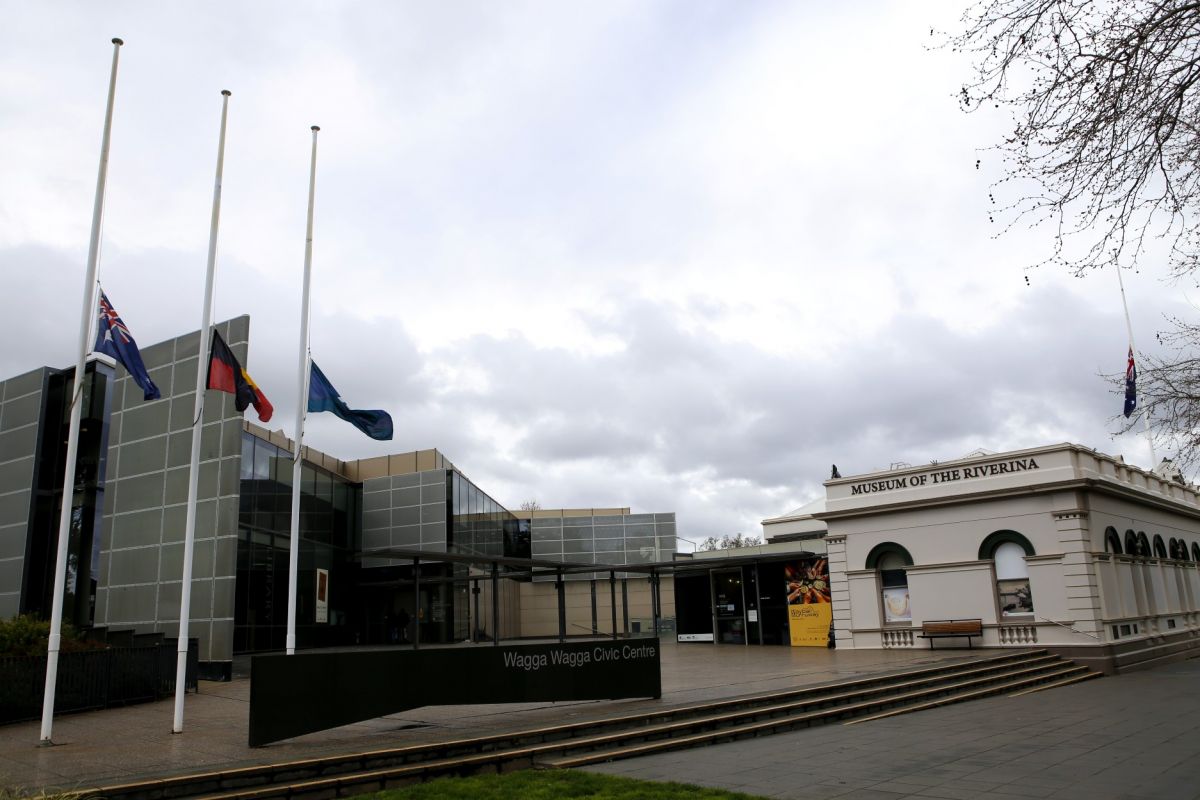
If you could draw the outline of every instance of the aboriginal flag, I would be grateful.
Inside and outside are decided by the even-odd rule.
[[[214,328],[212,332],[212,343],[210,353],[207,388],[227,392],[235,395],[235,407],[240,413],[250,405],[254,406],[260,421],[268,423],[273,413],[273,407],[251,377],[241,366],[228,346]]]

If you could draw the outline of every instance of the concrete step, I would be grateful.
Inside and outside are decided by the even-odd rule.
[[[264,800],[275,797],[331,797],[411,784],[437,775],[518,769],[535,765],[555,765],[566,757],[590,757],[599,752],[614,753],[637,745],[694,746],[706,737],[740,736],[743,729],[759,732],[790,729],[895,707],[900,704],[925,702],[972,688],[987,688],[1019,677],[1032,682],[1066,663],[1040,649],[969,659],[818,686],[673,707],[493,735],[189,775],[87,790],[84,795],[123,800],[168,800],[198,797],[226,800]],[[594,761],[626,756],[606,755]],[[1046,680],[1063,677],[1054,672]]]
[[[884,700],[877,699],[735,725],[650,741],[643,740],[608,749],[550,758],[538,758],[535,765],[545,768],[568,768],[678,749],[682,749],[799,729],[836,721],[849,716],[855,716],[846,725],[1012,691],[1044,683],[1060,684],[1101,676],[1064,661],[1052,666],[1018,670],[999,680],[991,678],[976,678],[948,686],[899,693]],[[896,707],[884,712],[858,717],[884,702],[897,703]]]

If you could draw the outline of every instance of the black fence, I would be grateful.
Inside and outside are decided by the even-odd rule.
[[[155,636],[146,642],[133,641],[124,646],[112,646],[102,649],[60,653],[55,698],[55,714],[74,712],[156,700],[174,694],[177,663],[177,640]],[[0,724],[41,718],[47,660],[45,656],[0,658]],[[198,659],[198,640],[192,637],[189,641],[185,689],[194,692],[197,687]]]

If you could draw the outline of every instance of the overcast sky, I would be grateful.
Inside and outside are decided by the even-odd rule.
[[[344,459],[437,447],[498,502],[678,512],[680,537],[762,532],[759,523],[819,496],[834,462],[844,474],[1071,440],[1149,466],[1144,441],[1112,436],[1122,401],[1098,375],[1123,371],[1127,337],[1114,273],[1079,278],[1027,266],[1049,251],[1048,231],[996,235],[988,195],[1001,166],[987,150],[1011,124],[999,111],[963,116],[953,98],[968,68],[954,53],[928,50],[931,28],[953,26],[959,3],[636,2],[52,3],[0,0],[0,265],[9,334],[0,339],[0,378],[41,366],[73,365],[113,35],[122,39],[100,275],[109,297],[143,346],[199,327],[222,88],[232,90],[217,271],[216,319],[251,314],[249,370],[279,411],[272,424],[292,436],[311,124],[320,125],[311,332],[313,357],[352,407],[390,410],[396,438],[376,443],[327,413],[310,419],[305,442]],[[1187,293],[1150,271],[1125,276],[1139,347],[1149,349],[1166,313],[1195,314]]]

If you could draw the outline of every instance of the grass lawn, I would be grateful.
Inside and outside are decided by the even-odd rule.
[[[562,798],[596,798],[600,800],[678,800],[697,798],[732,800],[746,800],[755,796],[676,783],[664,783],[566,770],[526,770],[512,773],[440,779],[402,789],[382,792],[369,796],[370,800],[397,800],[415,798],[426,800],[555,800]]]

